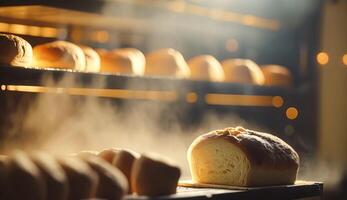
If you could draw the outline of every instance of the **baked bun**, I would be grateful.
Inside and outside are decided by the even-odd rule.
[[[32,64],[33,54],[32,48],[30,44],[27,41],[20,37],[14,35],[6,34],[0,34],[0,64],[10,65],[15,66],[23,66],[21,67],[29,66]]]
[[[146,64],[145,73],[146,75],[163,76],[171,76],[179,78],[189,78],[190,76],[190,70],[184,58],[181,53],[173,49],[169,48],[167,49],[162,49],[154,51],[146,55]]]
[[[94,73],[100,72],[101,66],[101,60],[99,54],[93,49],[89,47],[83,45],[79,45],[80,48],[82,49],[85,56],[85,71],[88,72],[96,72]]]
[[[137,157],[139,157],[136,153],[128,150],[109,148],[111,149],[106,149],[101,152],[97,155],[109,163],[116,167],[124,174],[127,179],[129,186],[131,186],[131,173],[133,164]],[[129,193],[133,192],[132,191],[131,188],[129,188]]]
[[[154,196],[168,195],[176,193],[177,184],[181,173],[179,168],[173,165],[169,164],[161,159],[150,157],[145,155],[141,155],[139,159],[136,159],[133,165],[132,171],[131,178],[132,187],[133,191],[139,195]]]
[[[136,49],[132,48],[120,48],[122,49],[117,49],[107,52],[105,52],[101,50],[100,49],[99,54],[101,57],[101,71],[104,72],[116,73],[127,74],[132,74],[136,75],[141,76],[144,74],[145,63],[145,59],[143,53],[140,51]]]
[[[46,191],[44,179],[41,174],[39,169],[37,167],[25,153],[19,151],[12,155],[8,162],[7,169],[7,174],[5,184],[6,182],[6,193],[7,199],[14,200],[20,199],[31,200],[44,200],[46,195]]]
[[[263,85],[265,80],[264,81],[264,76],[259,66],[254,62],[250,60],[246,59],[230,59],[222,61],[222,66],[224,70],[225,74],[225,81],[230,82],[242,83],[259,85]]]
[[[123,199],[123,197],[128,191],[128,183],[125,176],[124,176],[120,170],[114,167],[113,167],[108,163],[100,158],[96,157],[86,157],[84,159],[99,177],[99,181],[95,197],[103,199],[114,200],[119,200]]]
[[[46,187],[46,195],[45,199],[54,200],[66,200],[68,195],[68,181],[64,171],[59,164],[54,158],[47,154],[43,153],[36,153],[31,155],[31,159],[36,165],[39,169],[44,179]]]
[[[67,177],[69,184],[69,189],[68,200],[86,199],[94,197],[95,195],[98,183],[98,177],[96,173],[90,168],[88,164],[81,160],[77,158],[68,157],[70,158],[61,158],[58,160],[64,171]]]
[[[208,55],[202,55],[191,58],[188,62],[188,65],[190,69],[191,73],[190,79],[201,80],[215,81],[218,82],[224,81],[225,75],[224,77],[224,72],[222,67],[218,60],[212,56]]]
[[[290,71],[285,67],[278,65],[263,65],[262,68],[261,68],[265,78],[265,84],[263,85],[272,86],[287,87],[292,87],[292,76]]]
[[[299,166],[299,157],[293,148],[279,138],[273,135],[245,129],[240,126],[235,128],[228,128],[211,132],[203,135],[194,140],[188,151],[188,160],[193,181],[197,183],[218,184],[222,185],[245,186],[256,186],[294,184],[297,174]]]
[[[33,63],[34,67],[51,68],[59,68],[70,69],[79,71],[83,71],[86,69],[85,64],[86,66],[85,56],[82,49],[76,45],[69,42],[63,41],[54,41],[56,42],[47,43],[40,45],[35,46],[33,50],[34,54],[34,61]]]

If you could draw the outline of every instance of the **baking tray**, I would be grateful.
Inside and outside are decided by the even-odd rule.
[[[321,197],[323,193],[323,183],[319,182],[305,181],[298,181],[293,185],[270,186],[262,187],[253,187],[251,188],[220,186],[225,188],[224,189],[208,188],[210,186],[202,184],[200,188],[196,185],[191,185],[194,187],[187,187],[179,186],[177,189],[177,194],[166,196],[154,197],[150,197],[129,195],[124,199],[129,200],[142,200],[147,199],[170,200],[178,199],[181,200],[210,200],[214,199],[223,200],[246,200],[265,199],[269,200],[276,199],[294,199],[310,197]],[[188,185],[182,183],[179,185]]]

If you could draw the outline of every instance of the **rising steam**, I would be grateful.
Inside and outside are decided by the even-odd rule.
[[[235,116],[230,116],[221,118],[212,113],[206,114],[201,123],[195,127],[183,126],[176,114],[180,110],[180,106],[173,108],[172,105],[153,102],[132,102],[126,103],[121,106],[115,105],[114,99],[108,99],[89,96],[75,96],[64,94],[60,94],[42,93],[34,100],[30,102],[29,109],[19,109],[11,115],[14,125],[12,129],[8,131],[8,136],[5,144],[2,148],[6,153],[18,148],[29,151],[34,150],[42,150],[54,154],[64,155],[83,150],[99,150],[110,147],[127,148],[142,153],[146,152],[160,154],[170,158],[176,162],[182,169],[184,177],[189,175],[186,151],[193,140],[199,135],[214,129],[227,127],[228,126],[246,125],[244,121]],[[45,85],[58,88],[76,85],[75,81],[69,77],[65,77],[60,82],[55,82],[49,78],[44,80]],[[102,87],[102,82],[97,84]]]

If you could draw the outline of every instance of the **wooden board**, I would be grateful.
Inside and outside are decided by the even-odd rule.
[[[196,200],[211,200],[215,199],[222,200],[242,200],[265,199],[269,200],[274,199],[293,199],[309,197],[318,197],[322,195],[323,187],[323,183],[318,182],[304,181],[298,181],[293,185],[270,186],[262,187],[242,187],[226,186],[203,184],[194,184],[189,181],[181,181],[177,190],[177,194],[174,195],[164,196],[153,198],[142,196],[129,195],[125,198],[128,200],[143,200],[148,199],[169,200],[176,199],[183,200],[187,199]]]

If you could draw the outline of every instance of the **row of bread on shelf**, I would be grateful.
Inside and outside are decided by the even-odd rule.
[[[143,196],[151,196],[168,195],[176,193],[176,189],[181,172],[179,168],[172,164],[167,159],[157,155],[141,155],[133,151],[122,149],[109,148],[99,152],[91,151],[84,151],[68,156],[55,156],[41,152],[35,152],[25,153],[21,151],[17,151],[7,156],[0,156],[0,199],[17,200],[17,199],[36,200],[76,200],[97,198],[97,199],[120,200],[127,194],[135,194]]]
[[[285,67],[277,65],[268,65],[260,66],[251,60],[247,59],[227,59],[220,62],[214,57],[210,55],[198,55],[186,61],[181,53],[171,48],[155,50],[145,55],[137,49],[133,48],[120,48],[112,50],[98,49],[93,49],[87,46],[74,44],[66,41],[57,41],[38,45],[33,47],[25,40],[17,36],[4,34],[0,34],[0,63],[16,66],[30,66],[42,68],[58,68],[69,69],[83,72],[129,74],[140,76],[160,76],[182,78],[196,80],[204,80],[218,82],[232,82],[248,84],[288,87],[292,86],[292,76],[289,70]]]
[[[286,186],[295,184],[300,164],[298,154],[289,144],[272,134],[246,129],[242,127],[229,127],[202,134],[195,139],[188,148],[187,157],[192,180],[178,182],[181,175],[181,169],[167,159],[157,155],[139,154],[130,150],[111,148],[98,152],[90,151],[84,151],[68,156],[55,156],[40,152],[32,152],[26,153],[18,151],[6,156],[0,156],[0,199],[13,200],[21,199],[32,200],[77,200],[95,198],[111,200],[121,200],[127,194],[134,194],[147,197],[138,199],[160,199],[160,196],[175,194],[177,186],[196,187],[203,185],[213,188],[222,188],[226,186],[239,187],[256,187],[282,185]]]

